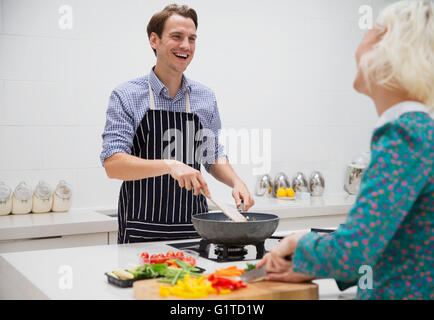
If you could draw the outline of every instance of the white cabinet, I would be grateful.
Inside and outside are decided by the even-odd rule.
[[[68,235],[48,237],[28,239],[10,240],[0,240],[0,254],[9,252],[26,251],[39,250],[63,248],[87,246],[100,245],[107,245],[109,242],[109,232],[102,232],[100,233],[82,234]]]
[[[116,231],[112,232],[109,232],[108,240],[108,244],[113,245],[113,244],[117,244],[117,242],[118,232]]]

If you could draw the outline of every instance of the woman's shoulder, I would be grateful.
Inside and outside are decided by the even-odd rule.
[[[372,141],[375,142],[385,140],[398,140],[399,143],[411,142],[424,143],[432,143],[433,137],[434,121],[428,113],[424,112],[406,112],[396,119],[375,130]]]

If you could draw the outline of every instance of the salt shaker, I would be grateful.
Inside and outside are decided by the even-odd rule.
[[[51,189],[49,185],[43,181],[40,181],[36,187],[33,193],[33,197],[32,212],[35,213],[46,213],[50,211],[51,211],[52,206],[53,202],[53,197]]]
[[[4,182],[0,182],[0,215],[7,215],[11,213],[12,209],[12,203],[11,190]]]
[[[55,191],[53,195],[53,204],[52,211],[55,212],[65,212],[69,210],[71,208],[72,204],[72,188],[66,181],[62,180],[61,180],[56,187]]]
[[[12,196],[12,214],[26,214],[31,212],[32,208],[32,190],[30,186],[29,186],[24,182],[20,182],[18,186],[15,189]]]

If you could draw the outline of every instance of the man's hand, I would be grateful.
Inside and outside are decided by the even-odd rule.
[[[243,201],[243,206],[242,211],[246,211],[254,205],[254,200],[250,193],[249,192],[247,186],[240,180],[235,183],[232,191],[232,195],[235,200],[237,209],[241,204],[241,201]]]
[[[207,184],[204,179],[201,173],[197,170],[179,161],[173,160],[166,160],[169,168],[170,175],[178,182],[179,186],[188,190],[194,189],[194,195],[199,195],[201,190],[202,190],[207,197],[211,197]]]

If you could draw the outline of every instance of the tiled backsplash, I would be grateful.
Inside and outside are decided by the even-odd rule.
[[[320,170],[326,178],[326,193],[342,192],[345,164],[358,153],[368,150],[371,132],[377,117],[371,100],[353,91],[352,84],[356,71],[354,52],[365,31],[358,27],[359,6],[371,4],[375,16],[381,7],[393,1],[356,0],[258,1],[197,1],[184,1],[197,10],[199,18],[198,38],[195,57],[185,75],[214,89],[217,97],[223,128],[271,129],[271,176],[282,170],[290,176],[300,170],[307,175],[314,170]],[[95,1],[73,0],[68,1],[48,0],[0,0],[0,179],[13,188],[22,180],[33,186],[43,179],[54,187],[62,178],[72,184],[74,195],[73,207],[116,207],[120,182],[108,179],[99,161],[106,110],[111,89],[121,83],[148,73],[156,60],[147,40],[146,25],[152,14],[164,7],[168,1],[129,0]],[[246,181],[253,193],[256,177],[251,174],[254,164],[233,164],[239,175]],[[59,26],[59,7],[67,4],[73,11],[72,29],[62,30]],[[211,189],[216,194],[230,197],[230,190],[205,174]]]

